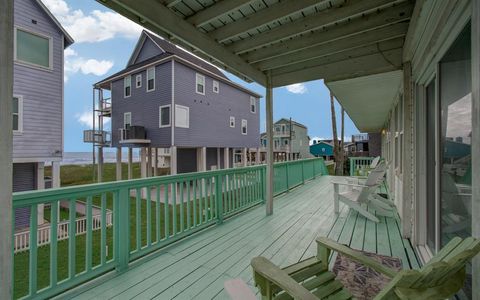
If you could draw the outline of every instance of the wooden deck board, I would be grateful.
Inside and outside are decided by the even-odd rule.
[[[161,254],[109,280],[91,288],[76,296],[76,299],[205,299],[226,299],[227,295],[223,290],[223,281],[232,278],[241,278],[253,288],[252,273],[249,260],[260,255],[267,257],[280,266],[288,265],[315,254],[316,250],[315,237],[326,236],[357,249],[390,255],[399,256],[404,262],[405,267],[418,267],[418,262],[408,240],[404,240],[401,236],[398,221],[394,218],[380,217],[381,223],[375,224],[341,204],[339,215],[333,213],[333,194],[329,177],[320,177],[276,198],[274,204],[274,214],[266,218],[264,206],[260,206],[227,220],[221,225],[206,230],[163,249]]]

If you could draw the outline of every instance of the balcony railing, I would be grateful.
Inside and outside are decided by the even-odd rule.
[[[367,172],[369,167],[373,161],[374,157],[351,157],[349,158],[350,166],[350,176],[365,176]]]
[[[110,144],[111,140],[111,136],[109,132],[101,130],[84,130],[84,137],[83,139],[85,143]]]
[[[30,210],[30,232],[38,232],[37,211],[39,204],[51,205],[50,216],[49,242],[42,247],[37,234],[29,234],[28,250],[15,255],[14,293],[16,298],[46,298],[60,293],[115,269],[119,271],[127,269],[135,260],[205,228],[221,224],[224,219],[232,217],[244,210],[264,202],[265,198],[266,165],[220,170],[132,180],[17,193],[13,194],[13,209],[26,208]],[[322,158],[315,158],[274,164],[274,195],[280,194],[313,178],[328,174]],[[85,235],[76,235],[79,224],[76,218],[77,201],[86,202]],[[58,209],[61,200],[68,202],[68,225],[63,229],[58,226]],[[93,205],[100,207],[100,216],[93,216]],[[113,213],[112,223],[107,213],[110,209]],[[62,241],[64,229],[69,237]],[[100,230],[94,231],[98,224]]]

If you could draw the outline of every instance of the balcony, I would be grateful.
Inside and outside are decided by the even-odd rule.
[[[119,131],[119,143],[122,144],[150,144],[151,142],[152,141],[146,138],[146,131],[144,127],[142,126],[130,126],[127,128],[120,128]]]
[[[111,136],[109,132],[102,130],[84,130],[84,135],[83,139],[84,143],[94,143],[104,145],[109,145],[111,142]]]

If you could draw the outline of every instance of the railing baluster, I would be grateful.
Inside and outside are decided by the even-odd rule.
[[[68,259],[69,257],[68,271],[69,269],[69,279],[71,280],[75,277],[76,271],[76,199],[69,199],[69,221],[68,225],[69,237],[68,236],[69,243],[68,250],[69,254]]]
[[[161,203],[160,199],[161,195],[161,189],[160,191],[161,186],[159,185],[157,186],[156,187],[156,241],[157,243],[160,242],[161,238],[161,227],[160,216],[161,212],[160,207],[161,209]]]
[[[169,207],[169,191],[168,193],[169,188],[169,184],[165,184],[164,187],[164,217],[164,223],[165,235],[165,239],[166,239],[170,236],[169,231]]]
[[[201,225],[203,222],[203,218],[204,214],[203,209],[203,203],[204,199],[203,198],[204,190],[203,186],[204,182],[204,179],[200,179],[202,180],[197,180],[200,186],[199,187],[199,221],[198,225]]]
[[[171,191],[172,199],[172,224],[173,236],[175,236],[177,232],[177,189],[177,183],[174,183],[170,186],[172,186],[172,193]]]
[[[93,229],[92,222],[92,196],[88,196],[90,197],[87,197],[86,214],[86,254],[85,265],[85,269],[88,273],[91,270],[92,266],[92,227]]]
[[[38,222],[38,205],[33,203],[30,207],[30,237],[29,246],[30,250],[29,255],[29,292],[30,296],[34,296],[37,291],[37,259],[38,259],[37,255],[37,251],[38,245],[37,246],[38,232],[37,228]]]
[[[217,217],[215,213],[215,209],[214,196],[214,181],[212,177],[210,177],[209,180],[210,199],[210,221]]]
[[[130,195],[130,188],[121,188],[118,192],[113,202],[116,203],[116,214],[114,230],[115,238],[115,243],[116,247],[115,251],[118,256],[116,257],[117,263],[117,268],[120,272],[128,268],[130,252],[130,202],[131,204]]]
[[[146,187],[145,189],[147,193],[146,198],[146,205],[147,223],[146,230],[147,230],[146,234],[147,240],[147,247],[150,247],[151,245],[151,230],[152,232],[151,223],[152,223],[151,219],[151,187]]]
[[[136,251],[139,251],[141,248],[141,204],[142,194],[143,189],[137,188],[136,191]]]
[[[187,204],[186,202],[187,210],[187,229],[190,229],[191,225],[191,210],[190,205],[191,207],[191,202],[190,185],[191,181],[187,181]]]
[[[220,175],[216,175],[215,179],[216,193],[215,191],[216,207],[216,215],[217,221],[219,224],[223,222],[223,203],[222,184],[222,176]]]
[[[193,195],[193,225],[195,228],[198,224],[197,223],[197,191],[198,183],[197,179],[195,179],[191,182],[193,182],[193,190],[194,188]]]
[[[102,192],[101,199],[101,219],[100,223],[101,227],[101,243],[100,241],[101,249],[101,257],[100,264],[103,266],[106,262],[106,249],[107,245],[106,234],[106,230],[107,220],[106,215],[107,209],[106,204],[106,194]]]
[[[184,230],[184,182],[183,181],[179,183],[180,187],[180,192],[179,190],[180,196],[180,232],[183,232]]]

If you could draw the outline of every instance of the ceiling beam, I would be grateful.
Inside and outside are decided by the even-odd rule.
[[[330,64],[368,55],[387,52],[391,50],[402,48],[404,43],[404,37],[398,37],[398,38],[387,40],[361,47],[347,50],[319,58],[305,61],[298,63],[275,69],[271,72],[273,76],[290,73],[318,66]],[[387,58],[383,58],[392,65],[400,67],[402,65],[396,60],[390,60]]]
[[[271,59],[262,61],[253,65],[257,68],[263,71],[300,63],[305,61],[316,60],[321,57],[327,56],[331,54],[340,52],[376,43],[383,41],[405,36],[408,29],[408,23],[399,23],[373,30],[322,44],[302,50],[292,55],[283,55],[275,57]]]
[[[206,24],[213,20],[228,14],[237,9],[256,0],[222,0],[206,8],[187,18],[186,19],[187,21],[197,27],[197,28]]]
[[[327,30],[317,31],[310,34],[288,40],[288,41],[279,43],[241,55],[243,59],[249,63],[255,63],[260,61],[287,54],[292,53],[321,44],[377,28],[400,22],[409,20],[413,8],[412,4],[408,2],[385,10],[378,13],[374,13],[363,17],[352,20],[345,24],[336,25]]]
[[[182,1],[180,0],[164,0],[163,3],[166,7],[170,7],[169,8],[174,6],[180,2]]]
[[[320,4],[329,0],[296,0],[294,1],[283,1],[274,4],[257,12],[237,20],[210,32],[209,33],[210,36],[219,42],[223,42],[229,39],[237,36],[248,31],[253,30],[264,25],[289,16],[300,11]]]
[[[293,37],[294,36],[314,30],[333,23],[377,8],[390,4],[395,0],[373,0],[369,1],[357,0],[351,0],[339,7],[333,7],[315,14],[294,21],[277,27],[271,30],[256,34],[254,39],[247,39],[238,41],[228,46],[228,49],[237,54],[239,54],[253,50],[269,44]]]
[[[195,27],[178,16],[169,9],[155,1],[145,0],[111,0],[113,1],[100,2],[116,11],[120,11],[119,6],[132,13],[138,17],[134,18],[129,14],[125,16],[143,26],[148,23],[154,31],[167,38],[173,37],[187,46],[188,50],[195,48],[210,58],[208,61],[214,60],[221,63],[223,66],[227,66],[232,70],[237,73],[243,74],[246,78],[265,86],[266,78],[265,74],[249,65],[238,56],[226,50],[226,49],[204,33],[198,31]]]
[[[330,64],[318,66],[275,76],[272,75],[272,83],[274,87],[278,87],[296,83],[314,80],[323,79],[326,81],[335,81],[381,73],[401,69],[402,49],[400,48],[387,51],[382,54],[378,53],[341,61]],[[400,67],[393,65],[385,60],[385,57],[394,62],[400,64]]]

